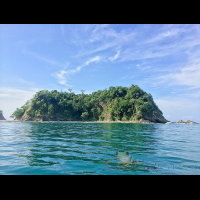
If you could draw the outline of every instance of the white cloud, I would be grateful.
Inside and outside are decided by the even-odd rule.
[[[138,63],[136,66],[136,67],[141,70],[144,70],[152,68],[150,67],[152,66],[144,66],[144,67],[139,65]]]
[[[7,97],[11,95],[6,93],[1,94],[0,92],[0,97]]]
[[[168,84],[169,86],[178,85],[189,86],[194,89],[200,88],[200,64],[196,64],[198,65],[188,65],[185,67],[180,68],[178,72],[172,72],[168,74],[164,75],[162,75],[152,78],[156,82],[153,82],[157,85],[162,84]]]
[[[39,60],[43,61],[49,64],[59,66],[57,67],[62,67],[66,68],[69,64],[69,62],[61,63],[51,59],[45,57],[37,54],[38,53],[23,50],[23,54],[25,55],[29,55],[33,57],[38,59]]]
[[[30,100],[37,91],[39,91],[39,89],[37,88],[32,88],[29,90],[23,90],[18,88],[6,87],[1,87],[0,90],[0,109],[3,110],[4,116],[7,120],[11,119],[10,116],[16,109],[17,108],[19,108],[26,103],[26,101]]]
[[[67,81],[66,76],[65,78],[65,74],[68,72],[64,70],[60,70],[60,71],[54,74],[53,76],[55,76],[58,81],[58,83],[65,85]]]
[[[37,42],[44,42],[49,43],[53,40],[49,37],[45,36],[46,37],[37,37],[27,40],[21,40],[16,43],[19,45],[24,45],[22,46],[32,45],[36,43]]]
[[[132,79],[136,77],[138,75],[133,75],[135,76],[127,76],[120,78],[123,79]]]
[[[115,30],[109,27],[109,25],[105,24],[101,25],[95,25],[95,28],[93,29],[89,38],[89,42],[96,42],[101,40],[105,40],[109,38],[117,37],[117,34]]]
[[[142,31],[135,31],[136,38],[137,39],[133,40],[133,45],[127,46],[126,48],[122,48],[121,51],[120,60],[123,61],[128,61],[141,60],[153,58],[161,58],[167,56],[174,55],[182,52],[183,51],[187,51],[191,48],[199,45],[200,43],[200,36],[199,38],[200,32],[199,25],[197,26],[184,26],[175,25],[171,26],[166,26],[164,30],[157,29],[154,33],[154,35],[146,34],[141,34],[141,36],[138,34]]]
[[[168,97],[169,98],[165,97],[167,98],[162,98],[154,100],[160,109],[163,113],[164,118],[165,117],[170,121],[177,121],[180,119],[189,120],[187,119],[200,123],[200,115],[199,117],[200,107],[199,100],[195,99],[182,98],[174,97],[176,98]],[[167,117],[168,115],[168,118]]]
[[[85,62],[83,65],[84,66],[88,65],[93,62],[97,62],[101,59],[99,58],[101,57],[97,56],[95,57],[94,57]]]
[[[165,31],[158,34],[154,37],[153,37],[150,39],[144,42],[148,43],[157,42],[173,36],[177,35],[181,32],[185,32],[185,29],[176,28],[172,28],[170,31],[170,29],[166,30]]]
[[[18,81],[24,84],[28,85],[32,85],[32,87],[35,83],[30,81],[24,80],[26,79],[19,78],[15,80]]]
[[[112,57],[108,58],[112,61],[118,58],[120,54],[120,50],[118,50],[114,57]]]
[[[100,56],[96,56],[94,57],[89,59],[84,63],[76,68],[77,69],[69,70],[60,70],[57,72],[51,75],[54,76],[58,81],[58,83],[64,85],[72,87],[71,85],[67,85],[67,79],[69,79],[69,75],[79,72],[81,69],[82,68],[85,66],[89,65],[91,63],[100,61]]]
[[[76,56],[79,57],[79,56],[88,55],[98,52],[107,50],[110,48],[114,48],[112,47],[118,48],[123,45],[128,44],[132,41],[133,41],[135,36],[135,32],[131,30],[123,30],[119,32],[112,28],[108,25],[93,25],[95,26],[90,26],[90,29],[87,28],[87,33],[89,29],[90,31],[90,32],[86,34],[88,36],[81,38],[80,36],[80,41],[77,41],[77,45],[81,46],[80,45],[80,43],[82,44],[83,48]]]
[[[200,88],[200,64],[196,65],[187,66],[185,67],[180,70],[180,73],[173,74],[172,77],[172,78],[174,82],[175,83],[179,85],[184,85],[191,86],[196,88]]]

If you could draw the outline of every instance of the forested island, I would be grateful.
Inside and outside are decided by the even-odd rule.
[[[43,90],[36,93],[33,98],[25,103],[21,108],[17,108],[14,112],[10,117],[20,121],[118,121],[145,122],[164,123],[169,122],[163,116],[162,112],[155,103],[151,94],[144,92],[141,88],[133,84],[129,87],[124,87],[120,86],[114,87],[109,87],[109,89],[99,90],[90,94],[84,94],[84,91],[82,89],[82,94],[74,94],[70,88],[68,92],[59,92],[56,90],[49,91],[47,90]]]

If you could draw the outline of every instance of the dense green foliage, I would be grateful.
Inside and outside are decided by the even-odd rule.
[[[41,118],[44,120],[57,120],[55,119],[64,120],[138,120],[148,115],[151,116],[153,112],[163,115],[153,100],[152,95],[145,92],[136,85],[132,85],[128,88],[119,86],[115,87],[109,87],[109,89],[99,90],[90,94],[75,94],[69,89],[70,93],[66,92],[59,92],[55,90],[50,91],[44,90],[37,92],[31,100],[26,102],[20,109],[18,108],[11,116],[11,117],[19,119],[25,114],[26,114],[33,118]]]

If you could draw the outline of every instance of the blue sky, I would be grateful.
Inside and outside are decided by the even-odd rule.
[[[0,24],[0,108],[4,113],[6,120],[14,112],[17,107],[19,108],[38,91],[45,89],[50,90],[67,91],[70,87],[77,95],[83,88],[87,94],[99,90],[107,89],[111,86],[124,86],[128,87],[132,84],[137,85],[145,91],[152,94],[154,100],[158,106],[163,112],[165,118],[171,121],[185,120],[189,119],[200,123],[200,30],[200,25],[173,25],[169,24],[161,25],[152,24],[133,25],[124,24],[72,25],[62,25],[58,24],[48,25],[7,25]]]

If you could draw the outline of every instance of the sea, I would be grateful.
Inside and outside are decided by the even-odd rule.
[[[0,175],[200,175],[200,124],[162,124],[152,123],[148,124],[126,123],[91,123],[69,122],[0,122]]]

